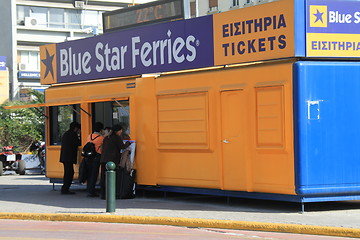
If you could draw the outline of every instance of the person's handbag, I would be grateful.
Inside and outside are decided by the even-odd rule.
[[[81,182],[81,184],[86,182],[87,180],[88,175],[87,172],[86,159],[84,158],[83,157],[82,161],[79,166],[79,171],[78,180],[80,184]]]
[[[127,149],[125,149],[121,154],[120,162],[119,166],[122,168],[126,169],[129,173],[132,170],[133,166],[132,162],[131,161],[130,156],[131,152]]]

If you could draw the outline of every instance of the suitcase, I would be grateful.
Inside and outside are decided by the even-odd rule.
[[[125,170],[127,169],[125,168],[120,167],[119,182],[118,180],[119,188],[119,193],[117,197],[117,198],[122,199],[130,199],[135,198],[136,188],[135,178],[136,176],[136,170],[132,169],[129,171]]]

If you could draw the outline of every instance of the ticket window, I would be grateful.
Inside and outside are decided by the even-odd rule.
[[[115,125],[120,123],[123,124],[128,134],[129,134],[130,124],[130,118],[129,114],[130,112],[129,105],[129,101],[127,100],[119,100],[117,101],[101,102],[93,103],[92,106],[92,118],[93,124],[96,122],[101,122],[103,123],[105,127],[111,127]]]
[[[64,133],[69,130],[70,123],[75,121],[79,123],[80,123],[80,105],[78,104],[73,104],[75,105],[54,106],[50,107],[50,145],[61,145],[61,140]]]

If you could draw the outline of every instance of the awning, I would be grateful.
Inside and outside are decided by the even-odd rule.
[[[30,108],[49,107],[52,106],[64,106],[76,104],[80,104],[80,102],[49,102],[51,103],[47,103],[31,104],[20,105],[6,106],[3,108],[8,109],[13,109]]]
[[[47,107],[54,106],[65,106],[83,103],[91,103],[102,102],[115,101],[128,100],[129,98],[128,96],[124,97],[120,97],[119,96],[115,97],[111,97],[99,99],[91,99],[80,101],[79,100],[73,101],[62,101],[43,103],[34,104],[20,105],[6,106],[3,108],[8,109],[12,109],[31,108]]]
[[[37,108],[41,107],[45,107],[47,105],[44,103],[39,103],[37,104],[20,105],[6,106],[3,108],[7,109],[16,109],[29,108],[33,108],[39,112],[41,114],[47,118],[49,117],[43,112],[44,111]]]
[[[41,103],[37,104],[34,104],[22,105],[6,106],[3,108],[8,109],[16,109],[29,108],[33,108],[38,111],[47,118],[49,117],[41,110],[37,108],[41,107],[58,106],[60,105],[63,106],[67,106],[72,107],[71,105],[76,104],[74,103],[69,104],[63,103]],[[81,108],[80,109],[89,115],[91,115],[90,114]],[[73,109],[76,113],[81,114],[74,109],[74,108]]]
[[[6,106],[3,108],[8,109],[15,109],[28,108],[32,108],[43,107],[48,106],[44,103],[39,103],[37,104],[20,105]]]
[[[89,99],[84,101],[84,103],[92,103],[105,102],[114,101],[129,100],[128,94],[126,97],[112,97],[108,98],[96,99]]]

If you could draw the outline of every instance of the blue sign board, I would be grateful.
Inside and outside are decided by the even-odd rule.
[[[21,79],[40,79],[40,72],[35,72],[23,71],[19,71],[18,74],[18,78]]]
[[[312,0],[308,0],[306,8],[306,28],[307,56],[322,57],[360,57],[360,1],[352,1],[336,0],[330,1]]]
[[[0,71],[5,71],[6,69],[6,56],[0,56]]]
[[[360,21],[360,1],[353,1],[335,0],[331,1],[311,0],[307,0],[307,33],[337,33],[352,34],[356,34],[360,33],[360,29],[359,25]]]
[[[206,67],[214,65],[213,34],[213,25],[212,16],[205,16],[200,18],[170,22],[116,32],[109,33],[85,39],[61,43],[56,45],[56,57],[57,83],[64,83],[85,80],[111,78],[116,77],[138,75],[146,73],[153,73],[173,71]]]

